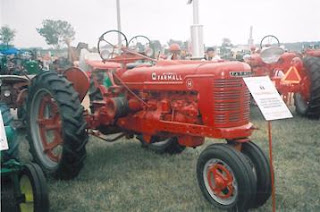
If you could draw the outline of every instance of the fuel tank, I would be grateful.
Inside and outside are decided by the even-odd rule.
[[[234,61],[230,62],[190,61],[159,61],[156,65],[149,67],[138,67],[128,70],[122,74],[121,78],[124,83],[132,89],[153,90],[176,90],[176,91],[189,89],[193,89],[197,90],[196,87],[205,85],[196,83],[197,79],[203,78],[220,79],[225,79],[242,77],[251,75],[251,69],[248,64]]]

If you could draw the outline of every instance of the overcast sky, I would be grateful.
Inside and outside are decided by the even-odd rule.
[[[253,25],[253,36],[255,43],[259,42],[264,35],[271,34],[275,35],[283,42],[310,41],[320,41],[320,0],[203,0],[199,0],[200,22],[203,26],[204,42],[207,46],[212,45],[220,45],[223,37],[230,38],[233,44],[246,44],[248,39],[250,26]],[[66,20],[75,28],[76,33],[75,45],[80,41],[88,43],[91,47],[96,45],[99,36],[105,31],[117,28],[116,15],[116,0],[0,0],[0,25],[7,25],[17,31],[14,44],[19,47],[47,47],[44,38],[37,33],[36,28],[41,26],[41,22],[45,19]],[[187,5],[187,0],[121,0],[121,8],[122,30],[129,39],[136,34],[145,35],[151,39],[157,39],[163,43],[171,39],[186,40],[190,39],[190,26],[192,22],[192,5]]]

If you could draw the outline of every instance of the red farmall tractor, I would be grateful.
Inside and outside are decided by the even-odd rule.
[[[302,54],[294,52],[287,52],[281,47],[278,38],[272,35],[267,35],[261,41],[260,46],[262,50],[260,53],[255,53],[245,59],[245,60],[251,67],[254,76],[269,76],[273,82],[286,103],[290,103],[293,95],[296,112],[300,115],[313,119],[319,119],[320,115],[320,49],[307,50]]]
[[[113,30],[105,33],[99,38],[98,49],[105,66],[96,64],[91,72],[90,77],[83,71],[77,68],[67,69],[62,76],[52,72],[45,72],[35,77],[30,85],[27,106],[28,113],[27,122],[27,129],[31,152],[46,173],[61,179],[70,179],[76,177],[82,167],[86,154],[85,146],[88,140],[88,134],[95,135],[101,133],[108,136],[114,134],[111,138],[104,139],[111,142],[122,137],[130,139],[136,137],[147,147],[157,152],[175,154],[180,153],[187,147],[196,147],[202,145],[206,137],[225,139],[225,143],[209,145],[200,155],[196,169],[199,185],[206,199],[215,206],[226,210],[236,208],[242,211],[251,208],[255,208],[264,204],[270,196],[271,188],[270,166],[267,158],[260,148],[248,138],[255,128],[249,121],[249,93],[241,77],[252,74],[249,64],[239,62],[183,61],[156,60],[149,57],[148,39],[143,46],[141,41],[132,46],[123,33]],[[81,102],[89,91],[91,111],[84,111]],[[108,66],[109,62],[121,64],[116,67]]]

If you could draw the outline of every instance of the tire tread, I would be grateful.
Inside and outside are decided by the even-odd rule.
[[[71,83],[67,81],[64,77],[58,75],[54,72],[48,71],[49,72],[44,72],[36,76],[33,80],[29,88],[30,98],[27,99],[28,112],[32,109],[30,105],[32,101],[33,94],[40,88],[45,87],[50,91],[57,102],[60,111],[60,115],[62,120],[63,130],[62,136],[64,140],[61,160],[59,162],[56,169],[52,170],[47,169],[41,162],[34,147],[31,134],[31,126],[29,114],[27,116],[27,122],[29,122],[27,126],[27,139],[30,145],[30,151],[34,158],[34,161],[38,163],[47,175],[51,175],[58,179],[72,179],[78,175],[83,166],[86,154],[85,145],[88,140],[88,136],[86,132],[86,123],[83,116],[83,109],[78,98],[78,95],[73,88]]]

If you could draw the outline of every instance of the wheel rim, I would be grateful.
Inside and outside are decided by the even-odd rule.
[[[34,146],[41,161],[43,165],[47,166],[49,168],[54,168],[61,159],[62,151],[62,145],[63,141],[61,131],[61,125],[62,123],[59,111],[59,108],[52,95],[48,90],[44,89],[40,89],[35,94],[31,106],[30,123],[31,121],[31,133],[33,141]]]
[[[238,185],[236,179],[232,170],[226,163],[219,159],[211,159],[205,164],[204,168],[203,177],[206,189],[210,195],[214,200],[220,204],[225,205],[231,205],[236,201],[238,192]]]
[[[25,201],[24,202],[20,204],[20,211],[23,212],[33,212],[34,210],[34,196],[31,182],[29,178],[25,175],[23,175],[20,180],[20,188],[22,195],[23,193],[25,197]]]

